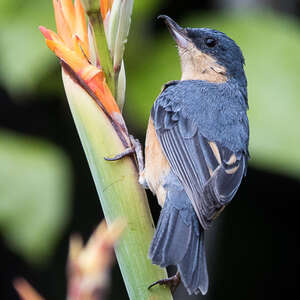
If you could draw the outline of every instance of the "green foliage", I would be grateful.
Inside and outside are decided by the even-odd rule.
[[[51,144],[26,136],[22,136],[9,132],[0,130],[0,230],[10,247],[29,261],[35,263],[43,263],[51,254],[68,220],[70,208],[70,169],[68,160],[63,153]]]
[[[155,8],[159,8],[163,1],[155,0],[150,1],[148,0],[136,0],[138,1],[134,1],[134,5],[133,12],[134,16],[140,17],[144,17],[152,13]]]
[[[49,68],[54,68],[55,56],[49,55],[49,51],[39,30],[38,26],[42,24],[47,27],[55,29],[55,25],[53,15],[52,1],[32,1],[10,0],[0,0],[0,54],[0,80],[11,94],[15,96],[32,93],[39,85],[41,78],[45,78],[49,72]]]

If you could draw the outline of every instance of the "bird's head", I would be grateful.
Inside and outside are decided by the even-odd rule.
[[[164,20],[177,45],[181,61],[182,75],[182,80],[205,80],[213,82],[224,82],[230,79],[235,79],[243,85],[247,84],[243,68],[244,64],[244,59],[241,50],[234,41],[225,34],[219,31],[207,28],[182,28],[168,16],[163,15],[158,17],[159,18]]]

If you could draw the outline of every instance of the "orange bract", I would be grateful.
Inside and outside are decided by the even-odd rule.
[[[44,300],[44,298],[40,296],[38,292],[24,279],[22,278],[18,278],[16,279],[15,279],[13,284],[19,295],[23,300]]]
[[[46,39],[47,46],[77,74],[87,85],[99,99],[107,111],[108,113],[119,112],[119,108],[114,99],[105,81],[105,78],[102,70],[91,64],[89,60],[90,58],[90,52],[87,25],[84,10],[80,0],[75,0],[73,5],[73,0],[53,0],[53,4],[57,30],[57,34],[54,32],[40,25],[40,30]],[[105,17],[111,6],[113,0],[105,0],[101,2],[101,11]]]
[[[87,27],[85,17],[84,10],[80,1],[81,0],[75,0],[73,6],[72,0],[53,0],[53,4],[55,15],[56,24],[57,30],[58,35],[64,43],[68,48],[77,52],[77,54],[82,56],[83,54],[89,58],[89,47]]]
[[[113,0],[100,0],[101,8],[101,13],[103,20],[106,18],[107,14],[111,8],[112,6]]]

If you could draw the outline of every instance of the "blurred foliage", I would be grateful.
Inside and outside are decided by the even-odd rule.
[[[0,67],[1,65],[0,79],[9,92],[14,96],[32,93],[38,86],[42,77],[43,79],[49,71],[49,67],[53,69],[55,61],[55,57],[51,56],[48,51],[43,39],[38,29],[40,24],[54,28],[54,18],[52,15],[52,1],[33,1],[11,0],[0,0]]]
[[[14,133],[0,130],[0,193],[1,197],[0,206],[0,230],[2,234],[11,248],[31,262],[36,263],[43,263],[51,254],[68,220],[70,209],[70,168],[68,160],[62,152],[51,144],[35,139],[31,137],[18,135]]]
[[[134,22],[136,18],[139,19],[139,18],[151,15],[155,9],[155,8],[160,7],[161,3],[162,5],[161,1],[157,0],[147,1],[149,0],[138,0],[134,1],[133,20]]]

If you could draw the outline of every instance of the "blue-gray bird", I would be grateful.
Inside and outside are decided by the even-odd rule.
[[[176,265],[182,281],[189,294],[207,293],[209,283],[204,242],[204,231],[209,228],[213,221],[230,202],[236,193],[247,170],[249,130],[247,114],[247,82],[244,71],[244,60],[241,50],[234,41],[222,32],[206,28],[182,28],[167,16],[160,16],[165,22],[178,47],[182,72],[181,80],[167,83],[153,105],[147,131],[145,151],[145,167],[140,177],[140,182],[148,186],[156,196],[162,208],[156,231],[149,250],[149,256],[153,263],[165,267],[171,265]],[[178,283],[179,276],[163,280],[156,283]]]

